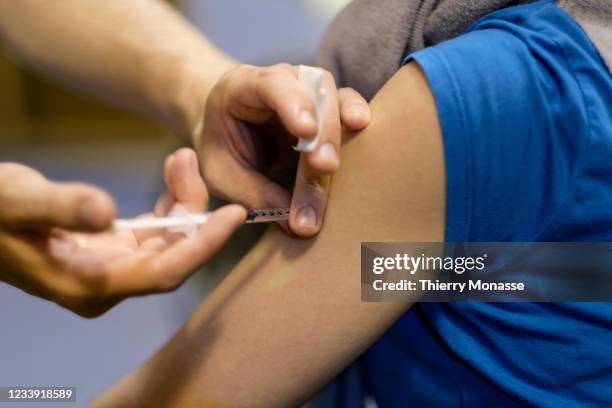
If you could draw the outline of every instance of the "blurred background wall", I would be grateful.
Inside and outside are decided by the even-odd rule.
[[[173,334],[210,289],[222,278],[237,256],[252,240],[252,230],[238,235],[231,246],[206,270],[202,271],[175,293],[128,300],[97,320],[84,320],[50,303],[32,297],[0,282],[0,386],[77,386],[78,403],[69,406],[81,406],[145,360]],[[30,165],[54,180],[79,180],[93,183],[109,191],[117,201],[121,216],[128,217],[150,210],[161,191],[161,166],[164,156],[178,145],[175,139],[149,122],[62,89],[32,75],[17,65],[0,49],[0,161],[15,161]],[[310,63],[329,18],[348,0],[182,0],[174,3],[220,47],[240,61],[257,64],[269,64],[283,61]],[[32,407],[43,405],[27,404]]]

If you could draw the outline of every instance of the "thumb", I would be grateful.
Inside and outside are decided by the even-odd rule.
[[[94,231],[109,228],[115,216],[115,204],[108,194],[98,188],[81,183],[58,183],[49,181],[33,170],[24,167],[24,171],[16,172],[12,178],[0,177],[0,225],[4,225],[10,228],[33,229],[56,227],[74,230]]]
[[[308,163],[304,154],[301,154],[291,204],[289,223],[291,229],[296,235],[306,237],[312,236],[319,232],[322,224],[326,206],[329,189],[331,175],[327,174],[323,174],[312,169]]]

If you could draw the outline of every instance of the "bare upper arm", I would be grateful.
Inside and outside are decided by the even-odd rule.
[[[365,241],[442,241],[444,237],[445,181],[442,141],[434,102],[423,74],[416,65],[409,65],[398,72],[371,102],[372,121],[370,126],[345,146],[342,153],[342,169],[334,176],[324,227],[316,238],[308,240],[290,238],[277,229],[269,231],[231,274],[202,305],[180,332],[159,353],[106,396],[111,406],[117,406],[119,400],[137,396],[139,402],[150,398],[160,406],[296,406],[323,385],[385,331],[411,305],[398,303],[367,303],[360,300],[360,242]]]

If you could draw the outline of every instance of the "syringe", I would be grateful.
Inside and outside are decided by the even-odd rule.
[[[113,226],[113,231],[172,228],[173,229],[196,226],[206,223],[212,214],[212,212],[206,212],[202,213],[193,213],[175,216],[126,219],[119,219],[114,221]],[[290,208],[265,208],[263,209],[249,210],[245,224],[254,223],[273,222],[287,220],[290,212]]]

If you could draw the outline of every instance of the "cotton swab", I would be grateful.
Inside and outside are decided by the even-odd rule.
[[[298,80],[303,87],[306,93],[313,103],[315,108],[318,129],[317,134],[313,139],[299,139],[298,143],[294,150],[302,152],[311,152],[315,150],[319,143],[323,119],[323,109],[327,100],[327,96],[324,84],[325,77],[324,76],[325,72],[320,68],[302,65],[298,66]]]

